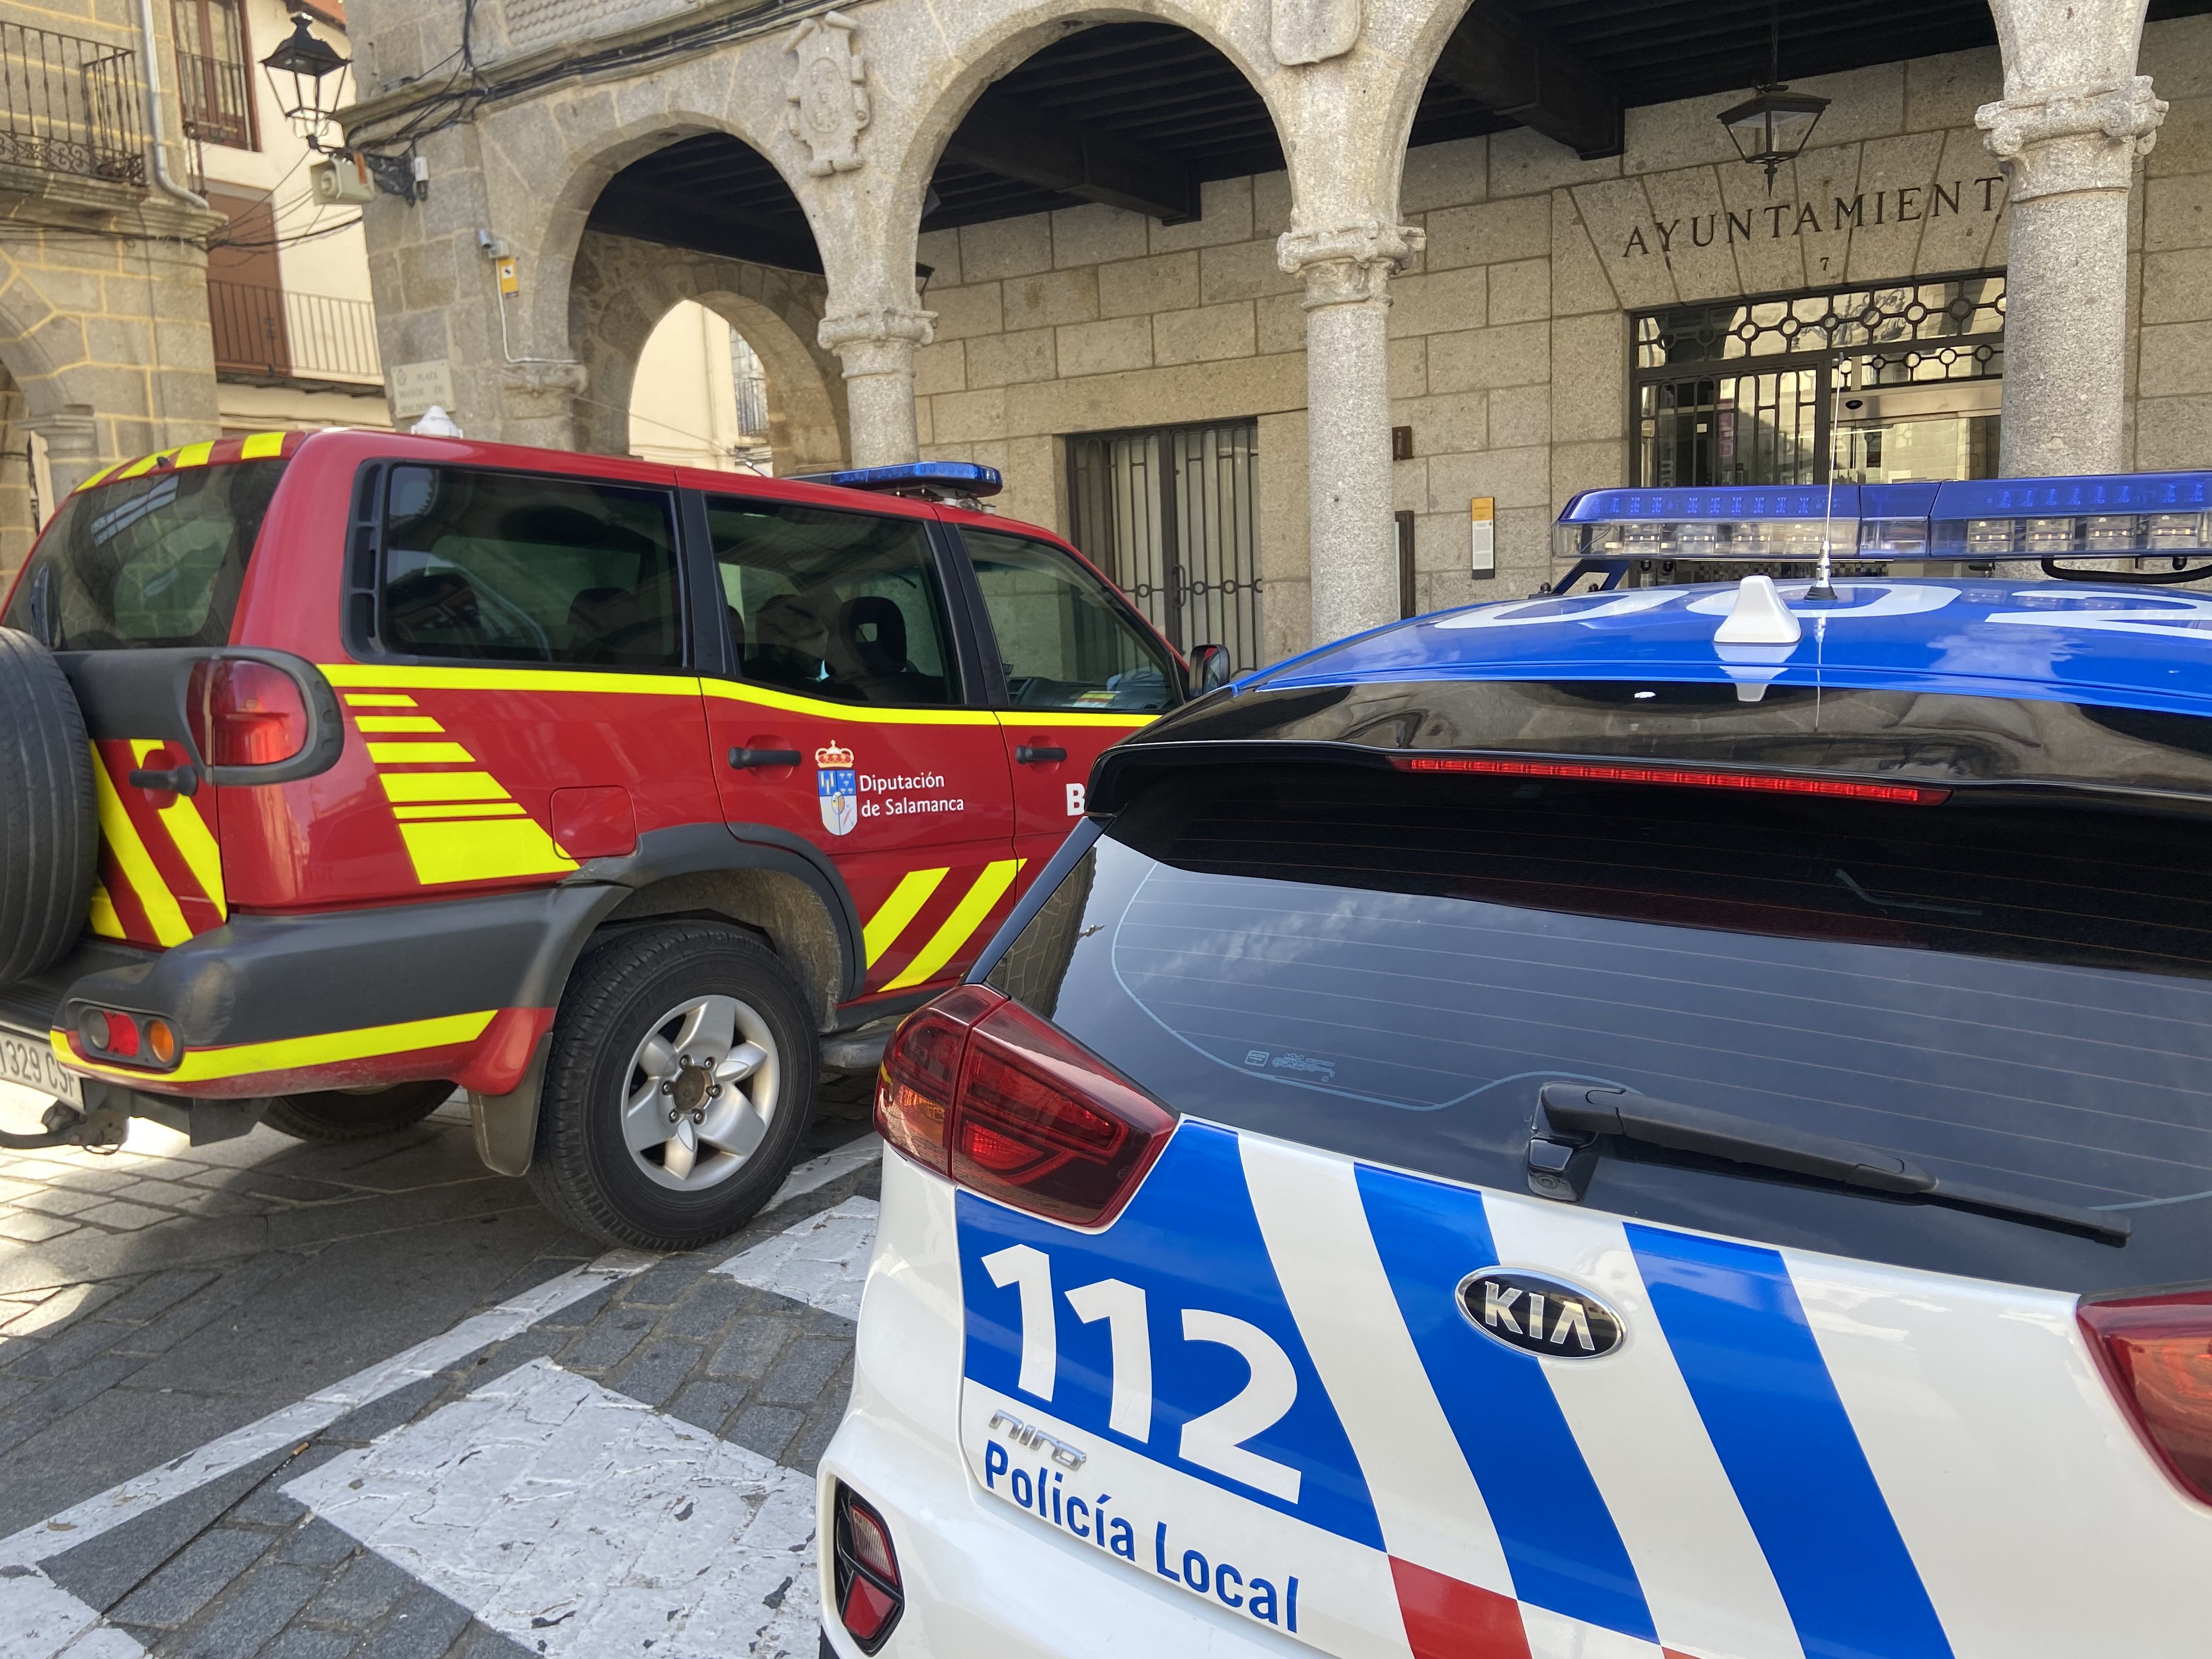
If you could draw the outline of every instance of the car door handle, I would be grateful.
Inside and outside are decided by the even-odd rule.
[[[1021,744],[1015,749],[1015,758],[1018,763],[1027,765],[1065,761],[1067,757],[1067,750],[1063,747]]]
[[[735,770],[778,766],[798,766],[803,758],[799,751],[794,750],[733,747],[728,752],[728,765]]]

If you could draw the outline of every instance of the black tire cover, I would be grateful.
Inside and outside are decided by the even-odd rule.
[[[0,984],[34,974],[53,965],[70,950],[84,929],[95,877],[100,840],[89,741],[79,706],[62,670],[45,647],[23,632],[0,627]]]

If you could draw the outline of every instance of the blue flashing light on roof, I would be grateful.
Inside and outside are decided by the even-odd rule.
[[[921,495],[949,501],[975,500],[999,494],[1004,486],[1000,472],[988,465],[961,461],[923,461],[796,476],[793,481],[883,493]]]
[[[2212,471],[1869,484],[1593,490],[1571,500],[1555,526],[1555,552],[1570,558],[1607,562],[1643,559],[1813,562],[1826,550],[1832,560],[1885,562],[2204,556],[2212,552]]]

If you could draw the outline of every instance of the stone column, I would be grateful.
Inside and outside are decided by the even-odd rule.
[[[1311,642],[1316,645],[1393,620],[1398,615],[1392,494],[1387,344],[1389,277],[1422,246],[1425,233],[1374,218],[1329,228],[1291,230],[1278,243],[1280,268],[1304,279],[1307,325],[1309,494]]]
[[[128,456],[100,457],[98,420],[90,404],[73,404],[44,414],[33,413],[26,416],[21,424],[44,439],[47,453],[48,471],[55,499],[41,502],[42,510],[50,514],[82,481],[101,467]]]
[[[2020,90],[1978,109],[1976,119],[2008,180],[2009,225],[2001,470],[2007,477],[2118,471],[2123,469],[2129,196],[2135,160],[2150,150],[2168,105],[2152,95],[2149,77],[2132,76],[2106,84]]]
[[[931,343],[935,313],[915,307],[883,307],[827,314],[817,327],[818,344],[840,356],[847,390],[851,464],[856,466],[899,465],[920,459],[914,390],[914,356],[916,347]]]

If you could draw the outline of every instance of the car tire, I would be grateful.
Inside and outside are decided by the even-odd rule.
[[[570,1227],[611,1243],[670,1251],[702,1246],[737,1231],[770,1198],[796,1160],[817,1091],[818,1035],[799,981],[774,952],[740,929],[713,923],[685,922],[623,932],[587,952],[573,974],[554,1021],[529,1182],[543,1203]]]
[[[75,694],[52,653],[28,634],[0,628],[0,984],[36,974],[60,961],[85,930],[96,872],[100,838],[89,738]]]
[[[421,1121],[452,1097],[454,1086],[448,1081],[407,1083],[374,1091],[333,1091],[276,1097],[270,1100],[262,1121],[281,1133],[302,1141],[331,1143],[362,1140],[394,1133]]]

